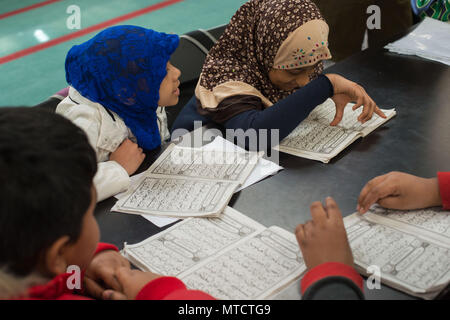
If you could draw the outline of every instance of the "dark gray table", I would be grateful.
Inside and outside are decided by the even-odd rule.
[[[426,177],[435,176],[437,171],[450,171],[450,68],[445,65],[415,57],[392,54],[383,49],[370,49],[362,52],[327,69],[325,73],[338,73],[362,85],[381,108],[396,108],[398,114],[386,124],[365,138],[357,141],[327,164],[300,158],[285,154],[280,154],[280,163],[285,169],[276,175],[247,188],[235,195],[229,205],[266,226],[276,225],[291,231],[295,229],[296,225],[310,219],[309,206],[315,200],[324,200],[326,196],[333,196],[345,216],[354,212],[358,195],[365,183],[375,176],[396,170]],[[122,247],[124,241],[134,243],[142,240],[162,230],[139,216],[122,214],[107,214],[114,203],[115,199],[107,199],[98,205],[96,212],[102,234],[102,241],[110,242]],[[412,297],[383,285],[381,290],[366,290],[367,299],[411,299]],[[292,299],[299,298],[297,283],[280,294],[281,298]],[[156,150],[147,156],[146,167],[158,156],[160,150]]]

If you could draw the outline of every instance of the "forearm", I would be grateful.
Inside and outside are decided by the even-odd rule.
[[[241,129],[245,131],[252,129],[256,130],[257,137],[260,129],[267,129],[267,136],[269,141],[273,130],[278,130],[280,141],[290,134],[309,114],[316,106],[320,104],[333,95],[333,87],[330,81],[327,77],[323,75],[311,82],[306,86],[298,90],[284,99],[280,100],[272,106],[263,110],[250,110],[239,114],[228,120],[225,124],[226,129],[232,129],[234,130]],[[267,142],[270,146],[270,141]]]
[[[98,163],[98,170],[94,178],[94,184],[97,190],[97,202],[101,201],[117,194],[121,192],[126,191],[130,184],[130,178],[128,174],[124,168],[119,164],[115,161],[107,161]]]

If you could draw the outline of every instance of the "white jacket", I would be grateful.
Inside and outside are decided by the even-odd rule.
[[[115,113],[107,109],[100,104],[91,101],[83,96],[74,88],[70,87],[68,96],[57,105],[56,113],[63,115],[85,131],[88,137],[90,143],[96,152],[98,164],[98,170],[94,178],[94,184],[97,190],[98,198],[98,202],[119,193],[127,190],[130,184],[130,179],[125,169],[115,161],[109,160],[110,154],[115,151],[126,138],[136,142],[136,138],[120,117]],[[158,124],[162,142],[168,140],[170,136],[167,126],[167,117],[164,108],[159,107],[157,110]]]

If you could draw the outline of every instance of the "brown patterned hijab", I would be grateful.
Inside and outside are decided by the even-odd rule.
[[[210,51],[205,61],[195,93],[203,109],[215,109],[224,98],[239,95],[247,95],[259,97],[267,108],[295,91],[284,91],[276,87],[269,79],[269,72],[272,68],[283,69],[295,69],[315,65],[313,78],[317,77],[323,70],[322,60],[332,58],[328,48],[328,27],[316,5],[311,0],[250,0],[239,9],[232,18],[223,35]]]

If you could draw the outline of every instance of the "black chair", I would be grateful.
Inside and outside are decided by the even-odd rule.
[[[176,118],[182,109],[194,94],[195,88],[205,59],[208,52],[226,28],[226,24],[218,27],[207,30],[196,30],[180,36],[180,43],[177,49],[171,57],[171,61],[173,65],[180,69],[182,73],[180,79],[180,94],[179,103],[175,106],[166,108],[166,110],[168,121],[168,127],[171,128]]]

